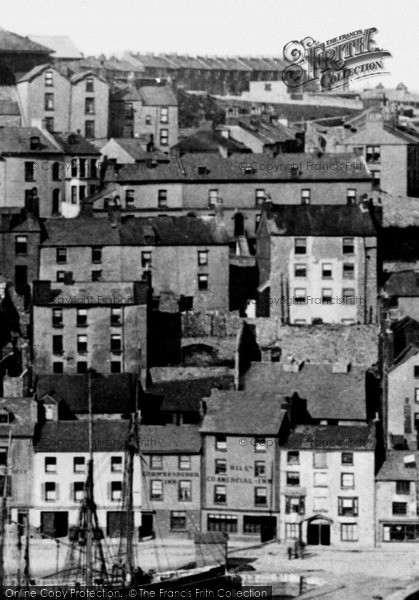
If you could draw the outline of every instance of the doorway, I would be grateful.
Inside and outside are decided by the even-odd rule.
[[[63,511],[61,512],[41,512],[41,533],[47,537],[51,537],[55,538],[64,537],[68,535],[68,512]]]
[[[151,513],[142,513],[142,523],[139,529],[139,536],[141,540],[141,538],[150,537],[154,537],[153,518],[153,514]]]
[[[330,546],[330,525],[327,523],[308,523],[307,530],[307,545],[315,545]]]
[[[52,215],[55,216],[60,214],[60,189],[57,188],[53,190],[52,199]]]
[[[267,542],[276,539],[277,523],[276,517],[261,517],[260,528],[261,543]]]
[[[27,283],[27,266],[23,265],[16,265],[15,268],[15,282],[16,292],[20,295],[24,294]]]
[[[244,235],[244,216],[240,213],[238,213],[234,215],[234,236],[236,237]]]

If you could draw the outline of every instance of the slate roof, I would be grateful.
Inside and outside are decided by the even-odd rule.
[[[220,434],[265,435],[277,435],[286,412],[281,406],[284,402],[283,396],[270,392],[266,393],[262,391],[235,391],[213,390],[207,404],[207,410],[200,431],[204,433]]]
[[[101,77],[96,73],[93,73],[95,72],[88,70],[90,71],[84,71],[74,74],[70,79],[70,80],[72,84],[76,84],[88,77],[91,76],[95,77],[101,81],[106,82],[106,80]]]
[[[364,212],[356,205],[272,205],[269,220],[273,222],[276,228],[271,228],[271,235],[290,236],[356,236],[365,237],[369,236],[376,237],[377,233],[375,226],[368,211]],[[378,220],[382,221],[382,211],[381,207],[375,207],[374,211]]]
[[[43,154],[62,154],[62,151],[50,142],[39,129],[32,127],[23,127],[14,126],[10,127],[0,127],[0,154],[4,156],[19,154],[32,154],[36,155]],[[30,150],[30,137],[40,137],[40,147],[35,150]]]
[[[206,64],[211,70],[223,70],[224,68],[223,64],[217,57],[213,56],[198,56],[199,60],[200,60]]]
[[[217,59],[222,65],[224,70],[250,72],[251,70],[249,66],[248,66],[242,61],[234,57],[217,57]]]
[[[164,425],[143,425],[140,429],[140,446],[142,454],[200,454],[202,444],[199,427],[191,424],[178,426],[170,424]]]
[[[114,88],[111,92],[110,101],[118,101],[122,100],[127,101],[141,101],[141,96],[137,88],[133,86],[127,87],[118,87]]]
[[[114,182],[121,181],[133,182],[152,181],[209,181],[213,182],[230,181],[284,181],[288,182],[335,181],[371,181],[371,175],[364,169],[342,169],[338,171],[335,167],[336,163],[359,162],[359,158],[346,154],[324,154],[320,159],[310,154],[280,154],[274,159],[269,159],[266,154],[248,153],[245,162],[240,153],[234,153],[227,159],[216,153],[200,152],[185,153],[179,160],[172,160],[169,164],[159,165],[155,169],[141,168],[134,168],[130,165],[126,165],[122,168],[116,170],[110,166],[106,172],[105,180]],[[263,168],[245,172],[243,165],[261,164],[266,165],[267,161],[278,166],[268,171]],[[290,165],[301,162],[304,168],[296,176],[291,173]],[[320,165],[322,169],[307,168],[307,163]],[[205,167],[205,172],[200,172],[199,167]],[[327,168],[331,164],[335,165],[333,169]]]
[[[89,424],[87,420],[79,421],[65,421],[47,422],[43,425],[38,439],[34,445],[34,452],[89,452]],[[129,433],[129,420],[94,420],[92,432],[92,445],[95,452],[125,451]]]
[[[0,53],[45,54],[49,54],[54,51],[52,49],[44,45],[31,40],[27,37],[21,36],[1,28],[0,29]]]
[[[105,182],[146,182],[150,181],[154,182],[161,181],[178,181],[183,179],[179,164],[175,161],[163,163],[157,165],[156,168],[147,168],[146,164],[137,165],[137,166],[130,164],[123,165],[115,170],[112,166],[107,168],[105,176]]]
[[[340,426],[308,425],[298,425],[290,434],[283,448],[294,448],[312,450],[323,450],[321,449],[346,451],[367,450],[374,451],[375,447],[375,436],[373,430],[366,425],[360,426]]]
[[[177,149],[183,152],[219,152],[219,145],[231,152],[241,152],[250,153],[251,151],[245,145],[230,138],[228,138],[215,131],[207,129],[195,131],[192,135],[183,138],[171,149]]]
[[[255,136],[266,144],[272,144],[284,142],[291,140],[295,140],[296,135],[296,131],[279,123],[275,125],[261,121],[257,123],[246,123],[239,120],[238,125]]]
[[[71,287],[61,282],[53,283],[48,295],[44,289],[39,287],[39,282],[34,282],[34,304],[38,306],[51,305],[55,306],[60,305],[81,307],[86,305],[95,306],[115,306],[115,297],[119,306],[132,305],[139,305],[147,303],[147,284],[145,281],[131,282],[105,282],[86,282],[72,283]]]
[[[144,232],[146,227],[152,227],[156,235],[156,245],[168,246],[199,245],[211,245],[224,244],[219,241],[209,225],[200,219],[184,216],[179,217],[160,217],[150,218],[128,219],[125,223],[122,229],[122,241],[132,239],[132,243],[135,243],[135,238],[129,238],[129,230],[133,231],[139,226]]]
[[[104,62],[104,66],[106,70],[120,71],[122,72],[129,73],[137,71],[142,71],[141,67],[135,66],[130,62],[122,59],[118,59],[113,56]]]
[[[95,146],[80,134],[71,132],[64,132],[66,133],[55,134],[57,133],[52,134],[54,138],[63,150],[64,153],[68,155],[77,155],[75,156],[85,155],[100,156],[100,153]]]
[[[386,459],[376,476],[376,481],[395,481],[400,480],[413,481],[417,481],[417,468],[406,467],[403,458],[414,455],[416,464],[419,468],[419,452],[390,450],[386,455]]]
[[[124,150],[129,153],[132,158],[137,161],[143,161],[151,159],[155,159],[159,162],[170,162],[170,158],[162,152],[157,150],[153,152],[148,152],[142,147],[141,143],[138,139],[132,138],[110,138],[114,141]]]
[[[397,296],[401,297],[405,296],[410,297],[415,297],[419,296],[419,273],[417,273],[413,270],[406,270],[408,271],[403,271],[392,273],[384,285],[383,290],[390,296]]]
[[[44,220],[47,236],[42,245],[45,246],[69,246],[96,245],[100,246],[105,245],[119,245],[120,241],[119,229],[112,227],[109,219],[95,219],[93,228],[91,219],[79,218],[72,219],[60,218]]]
[[[148,68],[161,68],[165,69],[169,66],[167,61],[161,56],[157,56],[149,54],[133,54],[133,57],[145,67]]]
[[[43,73],[44,71],[49,70],[53,70],[55,71],[54,67],[50,64],[42,64],[44,65],[39,65],[34,67],[29,71],[24,74],[18,79],[17,83],[23,83],[21,82],[31,81],[36,77]]]
[[[400,354],[393,360],[393,364],[391,366],[387,371],[390,372],[394,370],[399,366],[407,361],[414,356],[417,356],[419,352],[419,347],[414,344],[408,344]]]
[[[79,59],[83,58],[83,54],[78,50],[72,41],[68,36],[53,36],[31,35],[30,34],[29,39],[36,43],[37,43],[52,49],[54,53],[54,58],[73,59]]]
[[[0,398],[0,410],[4,409],[11,413],[13,421],[9,424],[0,423],[0,438],[9,437],[11,431],[12,437],[32,437],[35,429],[35,423],[31,419],[31,406],[33,401],[32,398],[4,398]]]
[[[139,88],[139,92],[142,100],[145,105],[152,106],[177,106],[178,102],[176,97],[171,87],[163,86],[147,86]]]
[[[358,160],[351,154],[342,154],[337,158],[337,154],[325,154],[319,158],[307,153],[280,154],[274,159],[268,159],[266,154],[250,154],[246,157],[246,164],[265,164],[269,161],[279,167],[268,171],[264,169],[257,169],[253,172],[246,173],[243,168],[243,158],[235,154],[227,158],[215,155],[188,154],[183,156],[181,161],[186,173],[185,179],[202,180],[258,180],[297,181],[361,180],[368,181],[371,177],[365,169],[353,170],[347,170],[328,169],[323,167],[331,164],[351,162]],[[301,164],[303,168],[295,178],[288,166],[296,163]],[[197,170],[198,166],[207,166],[208,173],[198,175]],[[322,167],[321,169],[307,168],[307,163],[318,164]]]
[[[97,414],[114,413],[121,414],[128,413],[132,408],[132,404],[135,400],[136,386],[136,378],[133,374],[113,374],[106,376],[92,376],[91,380],[92,390],[92,411]],[[47,395],[58,401],[63,400],[74,414],[88,414],[88,375],[51,374],[50,375],[38,375],[35,390],[36,398],[41,399]]]
[[[352,365],[348,373],[333,373],[333,365],[329,363],[325,364],[304,363],[298,372],[288,372],[284,370],[284,363],[275,363],[253,362],[245,375],[244,388],[250,396],[256,394],[275,394],[291,398],[296,392],[301,399],[306,399],[308,413],[315,419],[328,419],[365,421],[367,417],[366,404],[366,368]]]
[[[151,245],[167,246],[178,245],[215,245],[223,243],[212,230],[211,226],[200,219],[184,216],[178,217],[158,217],[140,218],[132,217],[123,221],[119,227],[113,227],[110,219],[102,218],[93,220],[81,217],[73,219],[58,218],[46,219],[44,223],[47,234],[42,246],[87,246],[150,245],[149,237],[155,236],[155,240]]]
[[[161,411],[176,412],[185,412],[183,411],[198,412],[200,409],[202,398],[208,398],[211,394],[211,390],[216,388],[220,389],[229,390],[232,383],[234,383],[234,377],[231,375],[225,375],[195,379],[188,379],[180,381],[164,381],[153,384],[147,391],[147,395],[164,397],[161,406]],[[153,397],[148,399],[153,402]]]
[[[240,57],[240,61],[241,61],[252,70],[263,71],[283,70],[284,66],[282,62],[278,59],[265,58],[253,57]]]

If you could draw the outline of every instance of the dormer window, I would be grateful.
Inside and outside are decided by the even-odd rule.
[[[243,170],[245,174],[252,174],[256,173],[256,169],[255,169],[250,165],[246,165]]]
[[[205,175],[210,173],[210,170],[205,166],[198,166],[197,170],[199,175]]]
[[[70,134],[68,137],[68,144],[71,145],[75,145],[77,143],[77,139],[75,135],[74,134]]]
[[[47,404],[46,406],[45,404],[45,420],[48,421],[53,421],[54,419],[54,409],[52,405],[51,404]]]

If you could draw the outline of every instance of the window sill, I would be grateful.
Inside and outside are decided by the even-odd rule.
[[[112,350],[111,348],[111,354],[117,355],[121,355],[123,354],[123,350]]]
[[[78,350],[77,353],[78,355],[82,356],[86,356],[88,355],[88,351],[86,350],[87,351],[82,351]]]
[[[64,328],[64,326],[61,322],[61,324],[54,324],[51,326],[55,329],[60,329]]]
[[[87,322],[86,324],[76,324],[76,327],[79,328],[87,328],[88,326]]]

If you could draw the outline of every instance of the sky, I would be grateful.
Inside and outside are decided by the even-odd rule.
[[[282,57],[283,46],[291,40],[298,40],[310,36],[321,42],[355,30],[376,27],[378,31],[374,38],[378,46],[390,52],[393,57],[385,59],[385,69],[390,75],[363,80],[362,87],[373,87],[381,81],[385,86],[394,86],[403,81],[411,91],[419,91],[419,69],[415,61],[419,51],[419,0],[172,0],[0,0],[0,27],[22,35],[68,35],[84,55],[119,54],[128,50],[143,52],[175,52],[184,54],[271,55]]]

